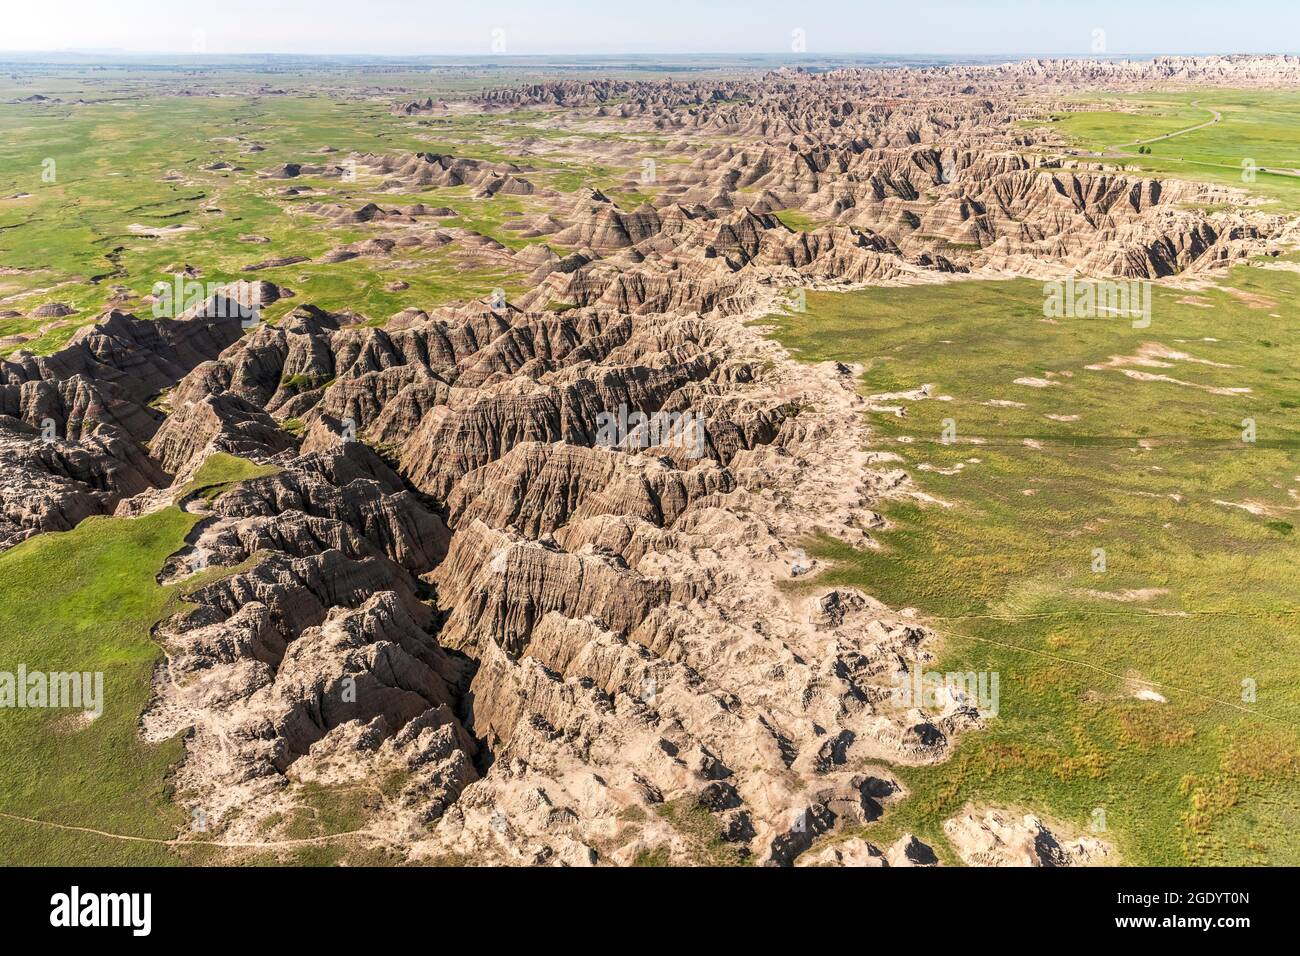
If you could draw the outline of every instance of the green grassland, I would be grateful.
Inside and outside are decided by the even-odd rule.
[[[354,181],[304,175],[292,180],[258,179],[257,171],[290,162],[337,164],[354,151],[391,154],[428,151],[521,164],[537,187],[571,192],[585,185],[612,189],[628,174],[586,159],[593,143],[623,134],[556,130],[553,115],[535,111],[429,117],[393,116],[389,98],[370,100],[333,95],[140,97],[78,103],[0,103],[0,310],[13,309],[24,315],[0,319],[0,336],[28,336],[0,342],[0,356],[22,348],[43,354],[55,350],[110,303],[117,286],[127,291],[122,307],[151,315],[139,298],[187,264],[199,269],[202,283],[265,278],[297,293],[263,312],[272,322],[304,300],[330,310],[350,311],[378,324],[405,307],[424,308],[486,296],[499,286],[510,295],[522,289],[523,269],[484,267],[458,257],[454,247],[329,264],[317,261],[329,249],[376,235],[374,227],[332,225],[301,208],[318,203],[448,206],[456,215],[428,222],[478,231],[517,251],[530,243],[506,227],[510,218],[549,207],[542,197],[472,197],[465,188],[383,193],[379,178],[360,171]],[[518,155],[518,140],[573,137],[572,149],[543,156]],[[60,321],[26,315],[44,302],[67,302],[78,312]],[[246,272],[241,267],[298,255],[310,261]],[[130,227],[182,226],[185,230],[158,237],[137,234]],[[321,191],[292,198],[274,195],[288,185],[313,187]],[[648,197],[633,190],[621,199],[633,207]],[[384,288],[398,279],[409,287],[398,293]],[[259,153],[242,152],[247,141],[266,147]],[[204,170],[215,162],[229,163],[234,170]],[[246,234],[266,237],[267,243],[241,242]],[[53,181],[42,177],[52,160]]]
[[[168,775],[183,753],[179,738],[155,746],[142,742],[137,725],[151,694],[153,668],[162,654],[150,631],[157,622],[183,608],[184,592],[199,583],[194,578],[184,586],[161,587],[155,578],[167,556],[180,549],[198,517],[173,506],[139,518],[91,517],[69,532],[37,535],[0,555],[0,670],[14,674],[22,663],[28,670],[104,673],[103,713],[91,722],[72,709],[0,709],[0,865],[43,864],[159,865],[206,860],[209,847],[171,845],[184,821],[181,809],[168,798]],[[225,454],[210,457],[185,492],[215,492],[268,470]],[[211,568],[201,580],[227,572]]]
[[[798,210],[782,210],[775,213],[776,217],[786,226],[792,230],[808,232],[819,228],[823,223]]]
[[[853,584],[896,607],[916,607],[942,638],[938,669],[1000,673],[1000,713],[982,730],[964,735],[951,760],[935,766],[895,768],[911,795],[865,832],[884,841],[912,829],[952,860],[940,824],[969,801],[1029,808],[1084,831],[1097,807],[1105,811],[1106,833],[1128,864],[1300,864],[1300,689],[1293,678],[1300,645],[1300,507],[1300,273],[1241,265],[1216,288],[1195,294],[1156,288],[1150,328],[1134,329],[1127,318],[1044,319],[1042,284],[1024,280],[809,294],[807,314],[774,316],[775,335],[802,359],[863,363],[862,390],[870,395],[933,383],[935,398],[908,403],[907,417],[872,412],[873,447],[898,453],[920,489],[950,505],[887,502],[880,551],[856,551],[825,539],[815,542],[816,553],[833,565],[814,585]],[[1086,369],[1136,351],[1153,342],[1220,365],[1177,359],[1170,368],[1126,366],[1189,383],[1129,379],[1116,368]],[[1168,703],[1137,699],[1137,686],[1152,686]],[[1245,418],[1256,420],[1257,441],[1241,441]],[[1247,393],[1213,394],[1197,387],[1249,388]],[[1045,388],[1013,384],[1020,377],[1055,382]],[[1093,572],[1097,548],[1105,550],[1105,572]],[[1255,700],[1243,699],[1247,679],[1257,686]],[[956,441],[941,440],[948,424],[955,425]]]
[[[1245,188],[1275,202],[1267,208],[1280,212],[1300,212],[1300,177],[1257,169],[1253,182],[1243,181],[1243,160],[1275,170],[1300,170],[1300,91],[1205,90],[1201,91],[1093,95],[1079,102],[1079,110],[1054,114],[1051,128],[1084,150],[1127,155],[1115,160],[1136,170]],[[1151,152],[1137,157],[1137,142],[1209,122],[1216,110],[1222,120],[1204,128],[1147,144]]]

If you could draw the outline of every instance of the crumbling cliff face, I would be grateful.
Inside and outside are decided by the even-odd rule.
[[[786,305],[792,289],[1015,274],[1159,277],[1213,269],[1271,245],[1282,224],[1246,207],[1207,214],[1204,205],[1240,198],[1230,190],[1051,163],[1027,152],[1018,90],[1053,64],[983,72],[788,74],[715,83],[547,83],[486,95],[483,109],[530,104],[627,119],[694,149],[662,170],[655,202],[627,210],[596,190],[546,195],[523,167],[431,154],[356,157],[390,192],[461,187],[546,201],[547,212],[521,216],[510,227],[537,242],[518,253],[437,223],[435,208],[319,203],[303,213],[376,233],[330,256],[384,255],[404,242],[474,250],[529,269],[529,291],[517,298],[401,313],[382,328],[303,303],[274,324],[192,315],[153,323],[113,311],[52,356],[0,363],[0,545],[102,513],[134,514],[175,501],[201,519],[159,578],[188,584],[190,606],[157,628],[164,655],[141,731],[153,741],[187,733],[175,793],[230,847],[272,843],[312,787],[374,789],[366,822],[347,838],[412,860],[623,865],[653,853],[684,864],[714,853],[769,864],[932,865],[935,855],[911,836],[884,850],[859,840],[805,854],[822,834],[875,819],[904,794],[887,765],[944,760],[957,734],[985,720],[972,701],[954,698],[938,713],[899,705],[897,675],[932,658],[935,637],[922,623],[855,590],[821,586],[805,547],[815,534],[870,548],[881,498],[912,494],[907,475],[869,445],[853,367],[797,364],[750,323]],[[1047,830],[990,814],[952,823],[976,863],[1014,857]],[[217,451],[276,467],[208,499],[185,494],[187,480]],[[1104,850],[1080,843],[1051,850],[1052,863],[1095,857]],[[703,849],[681,816],[704,820],[717,839]],[[776,214],[793,210],[817,223],[795,230]],[[268,180],[298,176],[292,165],[262,172]],[[1215,61],[1207,75],[1254,67]]]
[[[956,731],[981,719],[968,705],[935,719],[896,708],[889,692],[899,667],[928,658],[929,632],[858,593],[787,587],[813,569],[800,544],[818,530],[864,545],[880,519],[867,506],[878,495],[906,490],[906,478],[863,450],[862,400],[847,369],[799,369],[735,317],[571,310],[563,315],[472,306],[442,310],[396,332],[349,326],[338,317],[302,307],[281,323],[252,331],[185,375],[159,404],[170,413],[148,447],[172,474],[189,473],[218,450],[277,465],[276,473],[242,482],[210,501],[184,501],[202,515],[188,545],[161,572],[171,583],[206,574],[189,598],[197,606],[159,628],[167,656],[144,730],[155,740],[192,727],[177,791],[232,842],[254,841],[293,809],[300,785],[396,778],[404,782],[378,809],[365,839],[398,844],[412,859],[452,857],[513,862],[625,862],[666,845],[683,862],[695,852],[657,811],[684,803],[712,816],[737,855],[787,863],[820,832],[877,815],[900,788],[877,761],[941,759]],[[659,432],[652,425],[670,414],[691,427]],[[777,293],[756,289],[764,313]],[[288,396],[287,379],[313,384]],[[296,418],[301,438],[282,427]]]
[[[173,384],[198,363],[219,353],[243,333],[238,318],[143,321],[113,310],[80,332],[61,350],[47,357],[21,353],[0,363],[0,547],[8,547],[38,532],[68,530],[89,515],[110,513],[120,500],[171,482],[165,463],[148,455],[144,447],[164,422],[164,415],[148,405],[150,397]]]

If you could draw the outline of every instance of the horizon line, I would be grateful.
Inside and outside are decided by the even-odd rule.
[[[990,53],[935,51],[887,52],[833,50],[815,52],[801,52],[762,50],[736,51],[632,51],[600,52],[562,51],[523,53],[489,52],[433,53],[327,52],[246,51],[242,52],[159,50],[134,50],[114,48],[68,48],[33,50],[0,48],[0,55],[42,56],[46,55],[128,57],[162,56],[195,59],[230,57],[367,57],[389,59],[477,58],[482,59],[525,59],[543,57],[578,57],[601,58],[631,57],[780,57],[811,60],[830,57],[891,57],[1042,58],[1101,60],[1166,56],[1188,57],[1207,56],[1297,56],[1300,51],[1243,51],[1205,50],[1185,52],[1134,51],[1106,53],[1046,51],[994,52]]]

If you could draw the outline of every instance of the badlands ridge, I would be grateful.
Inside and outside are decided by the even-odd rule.
[[[150,741],[186,734],[176,798],[211,821],[207,840],[268,844],[309,787],[374,786],[366,824],[348,838],[420,862],[626,864],[646,860],[816,865],[933,865],[934,851],[910,836],[889,847],[834,835],[884,815],[904,793],[888,766],[945,760],[956,737],[987,719],[969,699],[930,713],[895,706],[897,674],[933,659],[938,637],[913,615],[853,590],[821,587],[802,548],[815,533],[870,547],[882,498],[915,494],[890,454],[872,451],[854,367],[798,364],[751,323],[798,302],[799,290],[1021,275],[1158,279],[1207,273],[1284,245],[1294,228],[1229,187],[1145,178],[1069,153],[1037,119],[1082,85],[1129,89],[1159,83],[1246,85],[1300,80],[1300,58],[1164,58],[1144,65],[1056,61],[904,71],[787,72],[715,82],[562,81],[488,92],[472,101],[398,103],[405,116],[537,108],[559,127],[570,118],[655,135],[655,148],[611,140],[600,160],[656,187],[654,202],[627,209],[599,191],[549,192],[521,165],[426,153],[340,157],[247,172],[280,197],[302,176],[357,175],[393,201],[352,206],[323,194],[293,214],[367,229],[369,238],[330,251],[332,263],[419,246],[528,274],[523,295],[396,315],[381,326],[301,302],[275,324],[238,318],[292,293],[254,275],[176,319],[151,320],[113,309],[52,356],[19,353],[0,363],[0,540],[4,546],[102,514],[137,515],[174,503],[201,516],[188,544],[159,573],[169,583],[221,566],[190,597],[197,606],[157,627],[165,653],[140,731]],[[1114,860],[1107,845],[1002,808],[971,808],[944,828],[967,863],[1060,865]],[[529,199],[507,228],[531,241],[518,252],[460,225],[441,225],[439,208],[403,198],[436,186]],[[693,415],[703,432],[694,448],[638,432],[602,441],[603,415]],[[210,499],[186,491],[197,469],[217,451],[276,467]],[[776,214],[794,212],[809,226],[794,230]]]

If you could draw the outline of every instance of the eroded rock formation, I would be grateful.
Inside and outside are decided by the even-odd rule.
[[[539,189],[527,167],[428,153],[352,158],[388,194],[456,187],[533,202],[509,227],[535,243],[517,250],[440,220],[450,211],[429,205],[313,203],[301,215],[369,232],[323,257],[327,264],[419,246],[528,272],[524,295],[399,314],[381,328],[304,302],[275,323],[213,318],[211,309],[150,323],[113,311],[55,355],[0,362],[0,545],[112,510],[131,515],[174,501],[201,519],[159,579],[186,584],[192,605],[157,628],[165,653],[142,732],[155,741],[189,730],[175,792],[235,854],[283,834],[310,790],[372,792],[365,822],[349,837],[414,860],[581,864],[751,859],[769,865],[934,865],[935,852],[910,835],[887,849],[837,832],[875,820],[905,793],[888,766],[944,760],[956,736],[986,719],[969,701],[924,711],[898,704],[897,675],[932,658],[935,637],[911,612],[889,609],[862,592],[821,585],[804,546],[817,533],[869,548],[879,499],[912,493],[892,456],[871,451],[853,367],[797,364],[749,322],[787,305],[792,289],[1017,274],[1156,278],[1217,268],[1270,245],[1282,225],[1223,187],[1157,180],[1045,157],[1020,120],[1042,112],[1020,94],[1048,95],[1061,78],[1137,83],[1157,77],[1249,78],[1254,61],[1214,58],[1143,65],[1030,63],[998,68],[777,74],[716,82],[551,82],[485,94],[479,109],[531,106],[619,120],[667,142],[653,201],[629,210],[592,188],[565,194]],[[1106,850],[1093,840],[1060,843],[1041,822],[990,811],[949,821],[947,833],[963,859],[977,864],[1091,862]],[[214,452],[228,452],[274,468],[205,499],[183,489]],[[261,172],[266,180],[343,176],[345,166],[290,163]],[[636,144],[612,143],[610,161],[636,167]],[[404,116],[441,112],[431,99],[397,107]],[[272,301],[285,291],[248,284],[238,294]]]

